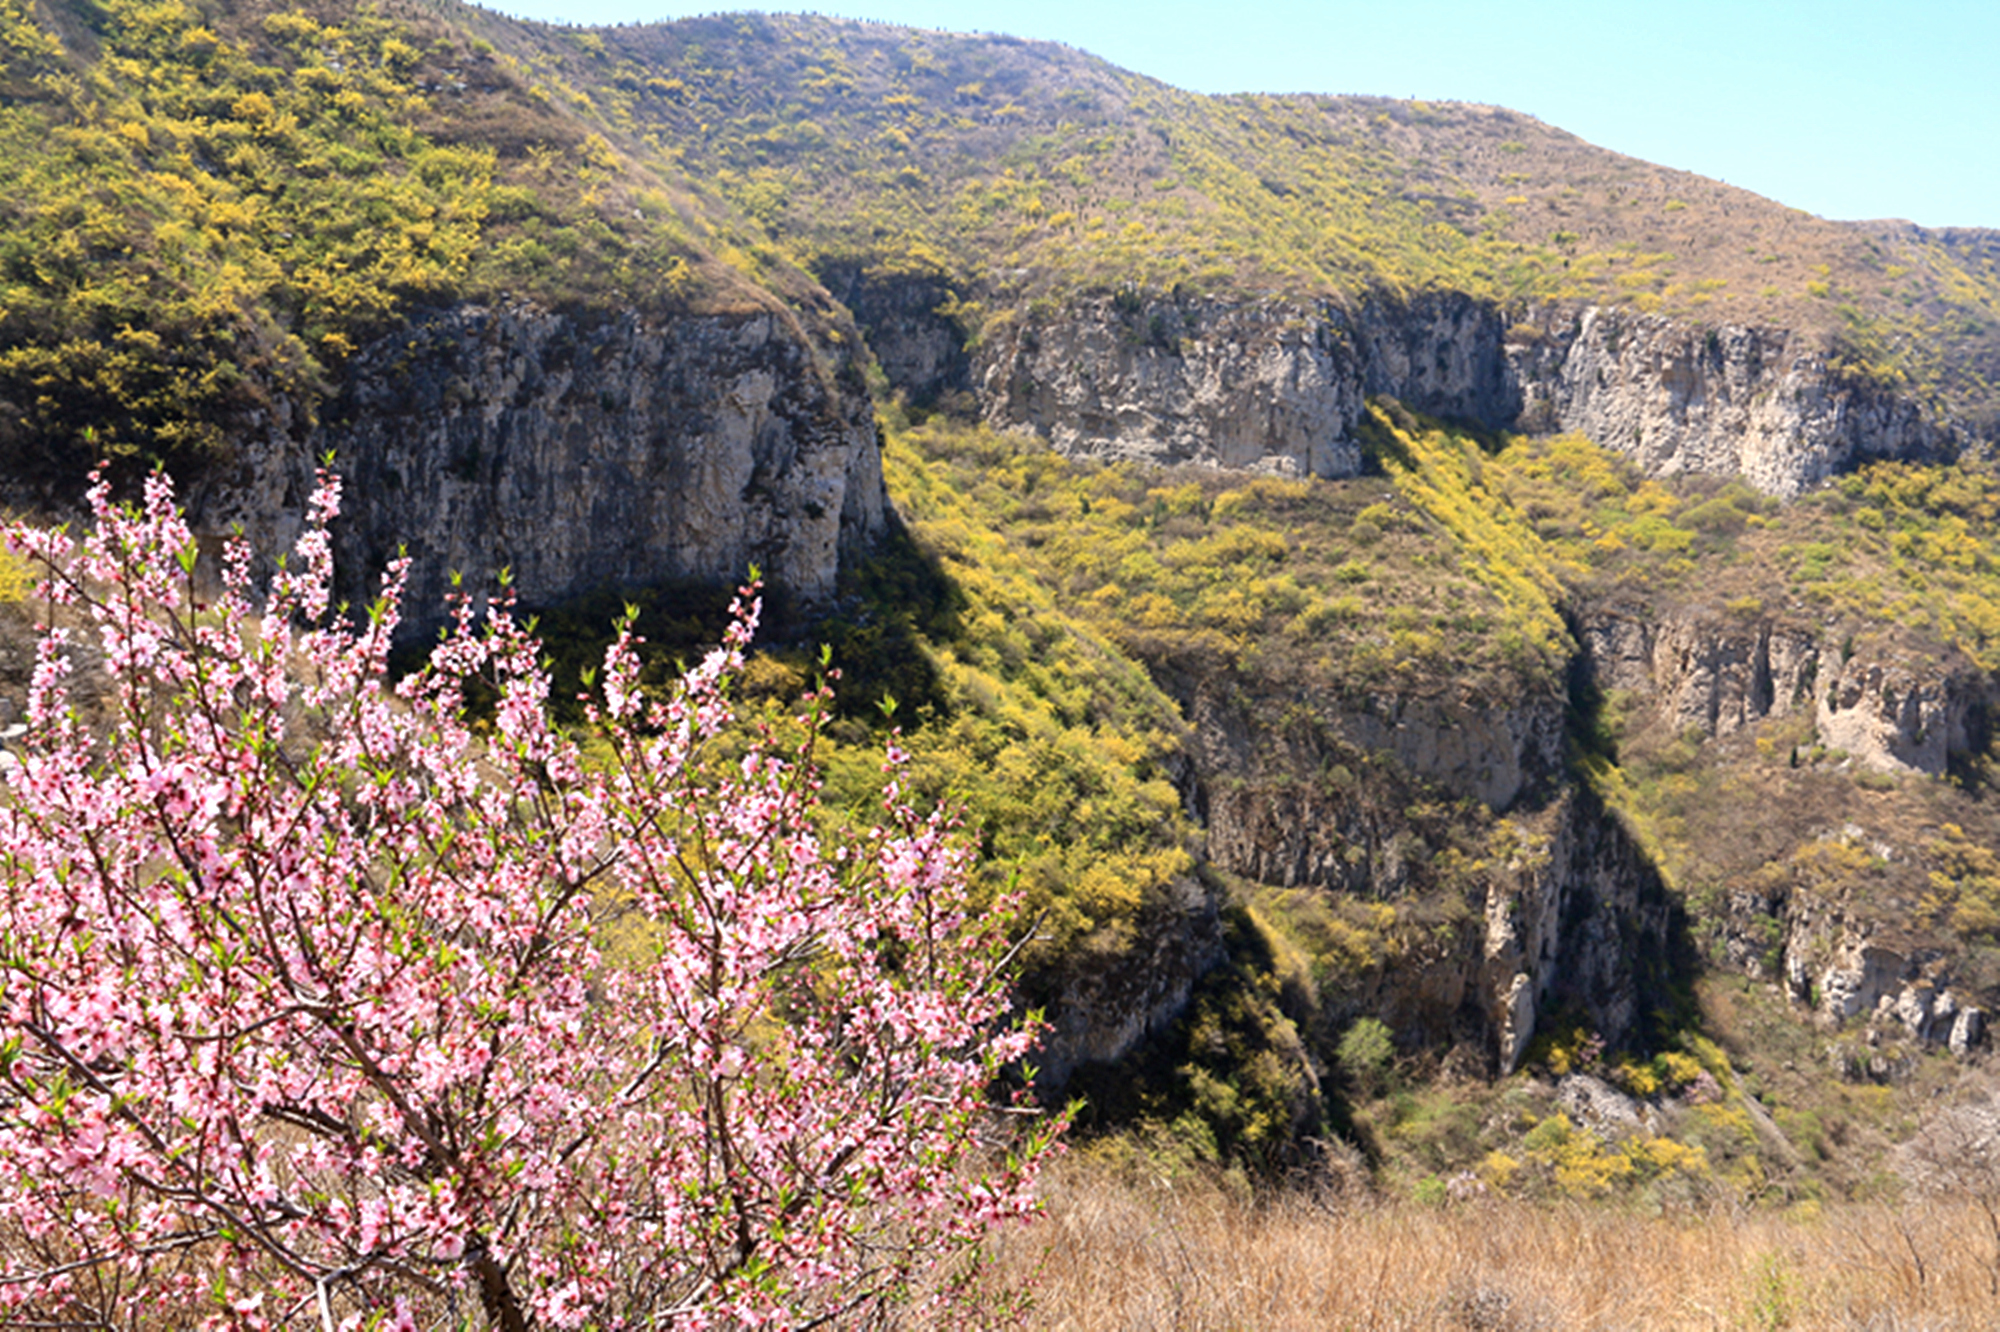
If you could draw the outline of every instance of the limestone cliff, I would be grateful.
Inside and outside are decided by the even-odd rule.
[[[1567,789],[1541,822],[1546,831],[1528,836],[1490,882],[1484,918],[1478,992],[1491,1027],[1499,1069],[1509,1072],[1518,1065],[1541,1017],[1562,1006],[1581,1014],[1597,1032],[1613,1043],[1637,1034],[1640,1023],[1688,965],[1683,914],[1637,843],[1616,816],[1585,788]]]
[[[1883,771],[1910,770],[1941,776],[1954,756],[1982,745],[1993,686],[1981,670],[1955,653],[1919,652],[1889,637],[1857,643],[1835,626],[1761,616],[1747,619],[1697,607],[1646,609],[1632,604],[1587,608],[1574,623],[1586,670],[1599,690],[1623,690],[1643,700],[1671,730],[1723,737],[1764,718],[1809,713],[1820,745],[1844,752],[1862,767]]]
[[[1558,693],[1514,700],[1363,698],[1313,709],[1262,710],[1235,681],[1181,681],[1192,726],[1193,798],[1205,824],[1207,856],[1218,868],[1265,884],[1323,888],[1383,903],[1432,896],[1444,904],[1439,922],[1324,997],[1326,1024],[1337,1029],[1361,1015],[1381,1018],[1407,1046],[1468,1046],[1488,1068],[1509,1072],[1518,1064],[1541,1016],[1560,1006],[1582,1014],[1609,1040],[1630,1035],[1667,982],[1666,970],[1681,944],[1677,910],[1634,842],[1601,803],[1567,779],[1562,751],[1566,702]],[[1488,835],[1499,854],[1466,885],[1436,883],[1438,857],[1417,809],[1440,793],[1510,815]],[[1461,914],[1447,904],[1469,891],[1475,899]]]
[[[1351,798],[1360,764],[1386,761],[1403,777],[1504,813],[1530,792],[1545,796],[1562,781],[1564,701],[1555,693],[1504,702],[1458,694],[1439,696],[1380,693],[1357,698],[1319,700],[1308,707],[1287,709],[1275,723],[1226,680],[1183,681],[1180,693],[1192,728],[1196,806],[1205,826],[1209,857],[1233,873],[1280,886],[1312,884],[1393,895],[1405,881],[1402,838],[1408,820],[1401,804],[1376,806]]]
[[[1364,402],[1359,354],[1345,328],[1306,306],[1248,304],[1100,298],[1062,311],[1057,317],[1001,322],[978,347],[969,370],[986,420],[1000,427],[1033,429],[1069,456],[1124,458],[1337,477],[1357,474],[1362,457],[1352,435]]]
[[[403,547],[413,559],[407,603],[418,626],[440,616],[454,571],[481,589],[504,566],[526,605],[548,604],[603,587],[635,587],[677,578],[740,579],[752,564],[808,604],[830,596],[842,560],[867,547],[884,526],[886,503],[871,405],[852,361],[823,359],[793,323],[769,311],[653,320],[630,313],[578,315],[517,304],[453,307],[424,314],[356,354],[321,423],[302,448],[271,447],[243,484],[210,485],[197,515],[210,528],[233,521],[280,539],[297,526],[306,459],[331,452],[346,483],[344,515],[335,532],[345,591],[358,605],[370,598],[379,569]]]
[[[1362,464],[1355,433],[1368,394],[1394,395],[1419,410],[1499,427],[1517,416],[1520,398],[1504,355],[1501,324],[1492,306],[1448,293],[1397,305],[1370,303],[1356,315],[1333,303],[1243,302],[1129,295],[1096,299],[1057,312],[994,320],[969,361],[968,377],[989,423],[1033,430],[1071,456],[1124,457],[1335,477],[1355,475]],[[914,335],[910,322],[889,328],[879,321],[868,326],[878,346],[899,348]]]
[[[1508,360],[1522,393],[1522,423],[1532,428],[1574,430],[1634,458],[1648,474],[1693,473],[1740,476],[1767,493],[1789,497],[1871,458],[1939,459],[1955,455],[1964,443],[1961,433],[1910,400],[1837,373],[1824,351],[1787,330],[1721,326],[1702,328],[1657,317],[1588,308],[1573,313],[1546,312],[1525,337],[1509,342]]]
[[[1337,477],[1355,475],[1362,462],[1354,431],[1368,395],[1391,395],[1417,410],[1494,429],[1575,430],[1633,457],[1647,472],[1739,475],[1767,493],[1790,497],[1872,457],[1945,458],[1966,447],[1966,433],[1915,401],[1846,375],[1808,338],[1779,329],[1696,325],[1596,307],[1549,307],[1506,320],[1496,305],[1449,293],[1347,304],[1279,299],[1250,301],[1133,293],[1080,299],[1059,308],[1002,309],[970,340],[944,312],[956,299],[936,281],[849,276],[842,287],[891,383],[926,403],[953,389],[970,392],[989,424],[1035,431],[1070,456],[1126,458]]]
[[[1881,770],[1910,769],[1934,775],[1944,774],[1952,756],[1983,749],[1993,691],[1992,681],[1965,662],[1940,662],[1927,656],[1891,650],[1884,653],[1864,652],[1833,660],[1828,682],[1816,701],[1816,731],[1822,745],[1851,754],[1859,764]]]
[[[1206,881],[1189,875],[1171,883],[1164,894],[1138,917],[1129,946],[1105,955],[1086,954],[1049,981],[1051,991],[1043,996],[1049,1028],[1034,1056],[1043,1088],[1059,1091],[1081,1065],[1115,1063],[1167,1028],[1184,1010],[1196,984],[1225,958],[1218,899]]]
[[[1593,684],[1601,691],[1625,691],[1644,697],[1675,732],[1697,727],[1705,736],[1726,736],[1762,718],[1787,715],[1814,704],[1821,661],[1819,634],[1816,626],[1689,612],[1658,616],[1637,605],[1610,605],[1584,610],[1573,625]]]
[[[1919,1043],[1945,1046],[1961,1056],[1986,1037],[1987,1015],[1949,953],[1844,901],[1793,885],[1763,890],[1740,886],[1728,895],[1724,937],[1727,961],[1750,976],[1780,984],[1791,1001],[1830,1027],[1853,1020],[1862,1027],[1865,1047],[1878,1048],[1885,1034]],[[1854,1065],[1837,1070],[1852,1076],[1893,1077],[1899,1069],[1896,1063],[1848,1052]],[[1857,840],[1861,830],[1849,827],[1831,835],[1831,840]]]

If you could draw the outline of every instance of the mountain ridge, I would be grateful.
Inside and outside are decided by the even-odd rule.
[[[1933,425],[1986,448],[1996,427],[1993,362],[2000,345],[2000,253],[1990,232],[1824,222],[1734,188],[1615,155],[1506,108],[1376,98],[1189,94],[1058,45],[793,16],[732,16],[598,30],[515,23],[465,5],[388,3],[341,27],[340,7],[8,0],[10,253],[0,258],[0,445],[17,479],[61,455],[68,475],[100,452],[195,463],[262,419],[305,432],[348,355],[421,307],[528,297],[562,308],[773,309],[809,340],[837,348],[848,334],[822,286],[846,273],[935,285],[925,316],[965,354],[1077,298],[1323,301],[1355,314],[1437,292],[1462,292],[1524,331],[1593,307],[1672,319],[1695,330],[1789,328],[1823,359],[1824,391],[1907,399]],[[76,266],[77,180],[98,180]],[[334,224],[343,213],[371,219],[372,232]],[[387,169],[353,172],[373,152]]]
[[[1337,1117],[1391,1161],[1407,1125],[1361,1049],[1557,1113],[1537,1084],[1599,1041],[1631,1096],[1659,1099],[1703,1070],[1740,1105],[1714,985],[1769,983],[1772,1011],[1843,1034],[1837,1087],[1759,1064],[1788,1105],[1887,1115],[1849,1082],[1943,1082],[2000,999],[1990,712],[2000,619],[1990,418],[1994,235],[1834,223],[1602,150],[1504,108],[1352,98],[1197,97],[1060,47],[815,19],[736,15],[622,30],[527,26],[448,1],[348,8],[248,0],[0,0],[9,91],[0,106],[0,457],[13,495],[46,504],[94,456],[182,472],[210,541],[234,524],[282,548],[323,449],[350,483],[338,554],[353,605],[404,543],[420,598],[509,568],[561,661],[586,658],[606,604],[642,603],[664,652],[699,639],[697,595],[759,563],[804,610],[756,663],[757,697],[776,713],[816,669],[797,640],[823,637],[848,679],[826,751],[831,791],[878,774],[875,702],[902,697],[914,792],[966,801],[998,883],[1012,873],[1045,927],[1023,958],[1057,1029],[1043,1062],[1118,1115],[1275,1168]],[[1719,1163],[1759,1152],[1693,1115]]]
[[[1735,188],[1591,147],[1568,133],[1503,108],[1358,97],[1198,97],[1061,48],[1011,40],[993,44],[878,25],[774,17],[756,21],[696,20],[606,33],[610,62],[631,50],[687,73],[672,98],[609,99],[608,115],[671,128],[686,105],[767,136],[746,146],[726,133],[689,149],[745,207],[782,210],[772,192],[798,188],[818,213],[869,165],[862,154],[830,182],[786,160],[781,122],[862,126],[919,166],[949,163],[955,136],[1019,146],[1035,132],[1058,140],[1009,176],[1004,153],[980,207],[1011,206],[1030,298],[1038,283],[1104,279],[1048,221],[1071,212],[1068,234],[1085,236],[1104,222],[1097,246],[1130,265],[1108,279],[1158,289],[1219,276],[1120,246],[1120,235],[1140,218],[1160,242],[1233,264],[1248,291],[1274,285],[1255,272],[1276,262],[1298,279],[1278,285],[1301,297],[1461,281],[1458,289],[1499,300],[1580,299],[1742,324],[1778,323],[1813,330],[1861,372],[1912,378],[1908,297],[1927,312],[1976,307],[1983,338],[1993,320],[1993,272],[1981,258],[1974,273],[1924,251],[1934,233],[1905,231],[1898,250],[1854,224],[1827,222]],[[1175,224],[1172,205],[1214,204],[1205,216],[1257,236],[1256,256],[1245,260]],[[688,48],[727,50],[734,70],[755,69],[763,95],[756,105],[733,101]],[[1333,236],[1317,255],[1285,202],[1302,198],[1366,245]],[[853,241],[851,223],[832,228],[803,206],[784,216],[789,231],[822,248]],[[1742,263],[1703,243],[1727,218],[1739,238],[1767,243]],[[1090,187],[1062,177],[1057,148],[1082,146],[1096,170]],[[1334,151],[1346,177],[1323,178],[1283,142]],[[1252,225],[1233,213],[1230,192],[1263,191],[1255,203],[1277,219]],[[1126,130],[1126,142],[1093,150],[1078,132],[1109,124]],[[1989,386],[1945,384],[1934,371],[1931,380],[1983,412]],[[1450,261],[1411,257],[1411,240],[1442,241]],[[839,70],[782,56],[799,48],[840,57]],[[950,223],[919,237],[950,257]],[[1072,87],[1039,87],[1037,61]],[[1938,284],[1965,279],[1971,287],[1952,298]],[[1352,206],[1362,198],[1384,214],[1372,219]]]

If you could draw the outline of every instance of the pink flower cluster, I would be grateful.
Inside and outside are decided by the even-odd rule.
[[[479,614],[465,601],[423,668],[397,681],[387,668],[404,568],[394,565],[363,624],[330,610],[336,479],[323,475],[308,531],[259,604],[240,541],[223,552],[216,596],[197,599],[196,542],[157,477],[137,507],[117,507],[98,483],[88,535],[17,526],[9,539],[44,567],[51,611],[32,685],[28,735],[0,761],[0,1321],[114,1327],[799,1327],[861,1321],[892,1299],[966,1300],[963,1266],[993,1225],[1033,1214],[1035,1168],[1062,1125],[990,1099],[1000,1069],[1026,1054],[1036,1030],[1008,1013],[1006,910],[967,911],[968,849],[948,817],[909,809],[890,764],[879,826],[838,836],[822,830],[811,748],[825,694],[807,699],[803,743],[735,742],[728,693],[757,619],[748,588],[722,645],[663,698],[643,694],[629,625],[609,652],[585,734],[553,725],[537,645],[501,600]],[[95,632],[111,716],[87,718],[71,705],[71,640]],[[988,1312],[974,1301],[945,1316],[962,1325]]]

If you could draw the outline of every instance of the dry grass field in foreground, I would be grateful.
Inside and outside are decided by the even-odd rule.
[[[1298,1196],[1251,1203],[1214,1184],[1181,1181],[1149,1187],[1120,1181],[1104,1169],[1073,1161],[1048,1179],[1048,1218],[1005,1239],[997,1258],[1004,1283],[1034,1291],[1030,1326],[1066,1332],[1226,1332],[1361,1329],[1548,1329],[1863,1329],[1902,1332],[2000,1328],[2000,1254],[1988,1215],[1977,1203],[1843,1204],[1813,1216],[1728,1208],[1654,1217],[1607,1207],[1484,1200],[1437,1207],[1410,1203],[1320,1204]]]

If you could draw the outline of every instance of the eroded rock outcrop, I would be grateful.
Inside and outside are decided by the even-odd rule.
[[[1818,743],[1871,770],[1944,774],[1953,756],[1982,746],[1993,686],[1976,665],[1950,652],[1919,652],[1890,639],[1857,643],[1835,628],[1794,619],[1721,613],[1699,606],[1659,610],[1630,605],[1586,607],[1572,622],[1591,681],[1600,692],[1625,691],[1644,700],[1670,730],[1722,737],[1767,718],[1810,714]]]
[[[987,420],[996,426],[1034,430],[1068,456],[1122,458],[1335,477],[1356,475],[1362,458],[1352,432],[1363,408],[1362,360],[1343,326],[1306,306],[1105,298],[1081,302],[1048,319],[1030,318],[1006,322],[991,330],[975,356],[971,378]]]
[[[1133,945],[1107,956],[1086,953],[1066,974],[1056,978],[1045,1005],[1050,1028],[1037,1048],[1035,1060],[1043,1088],[1060,1089],[1080,1064],[1112,1064],[1170,1025],[1183,1011],[1197,982],[1224,959],[1223,933],[1215,894],[1200,878],[1189,876],[1175,880],[1135,921]]]
[[[1285,887],[1321,887],[1384,903],[1406,900],[1432,872],[1417,864],[1431,855],[1411,812],[1431,792],[1512,812],[1495,840],[1496,862],[1477,872],[1483,896],[1475,910],[1398,941],[1399,950],[1324,998],[1332,1027],[1367,1015],[1381,1019],[1408,1045],[1473,1046],[1491,1069],[1516,1068],[1541,1018],[1557,1007],[1576,1011],[1613,1042],[1631,1032],[1663,987],[1678,944],[1676,909],[1637,845],[1594,797],[1568,783],[1563,766],[1563,700],[1555,695],[1502,702],[1465,698],[1356,699],[1309,714],[1291,707],[1280,724],[1254,710],[1227,681],[1182,682],[1192,728],[1191,757],[1209,861],[1233,874]]]
[[[1273,300],[1255,303],[1131,296],[1083,300],[1055,314],[995,321],[973,359],[969,378],[989,422],[1001,427],[1032,429],[1070,456],[1102,456],[1336,477],[1354,476],[1362,464],[1355,432],[1369,394],[1388,394],[1421,411],[1498,428],[1517,418],[1521,399],[1505,354],[1500,318],[1491,304],[1440,293],[1400,304],[1371,302],[1355,313],[1335,303]],[[935,338],[936,326],[915,334],[906,320],[871,323],[871,337],[887,347]]]
[[[1518,850],[1491,880],[1485,911],[1480,993],[1490,1020],[1497,1065],[1505,1073],[1517,1067],[1542,1017],[1560,1007],[1581,1014],[1595,1032],[1614,1045],[1635,1033],[1642,1018],[1668,990],[1675,967],[1685,966],[1683,921],[1660,876],[1623,825],[1589,790],[1567,789],[1536,828],[1529,824]]]
[[[1944,1046],[1961,1057],[1986,1039],[1986,1013],[1952,971],[1950,958],[1944,951],[1906,939],[1873,916],[1853,910],[1848,903],[1796,888],[1776,887],[1758,891],[1743,887],[1729,894],[1724,920],[1726,960],[1752,977],[1781,983],[1790,1000],[1829,1025],[1861,1023],[1872,1047],[1886,1031],[1915,1042]],[[1865,1061],[1856,1072],[1882,1078],[1894,1074],[1897,1064]],[[1846,829],[1835,837],[1851,841],[1859,830]]]
[[[826,264],[819,276],[834,297],[844,303],[867,332],[869,347],[887,380],[905,393],[913,404],[928,407],[948,395],[970,388],[971,357],[966,349],[964,332],[951,313],[957,299],[942,278],[907,275],[877,275],[854,263]]]
[[[1508,358],[1521,389],[1523,422],[1531,427],[1572,429],[1634,458],[1648,474],[1696,473],[1739,476],[1766,493],[1790,497],[1870,458],[1938,459],[1955,455],[1964,444],[1959,431],[1933,417],[1917,403],[1836,373],[1825,352],[1786,330],[1723,326],[1702,328],[1658,317],[1588,307],[1568,316],[1550,312],[1540,337],[1511,343]]]
[[[1822,745],[1847,752],[1858,764],[1878,770],[1913,770],[1935,775],[1945,773],[1951,756],[1982,747],[1986,711],[1992,691],[1990,681],[1968,663],[1936,660],[1898,651],[1882,655],[1861,653],[1836,662],[1817,701],[1816,728]]]
[[[1621,690],[1647,697],[1669,726],[1678,733],[1694,726],[1709,736],[1727,735],[1764,718],[1812,708],[1819,677],[1820,649],[1818,632],[1811,626],[1692,612],[1658,616],[1636,606],[1590,608],[1576,617],[1574,628],[1595,686],[1601,691]]]
[[[1318,885],[1393,895],[1405,880],[1407,814],[1402,804],[1378,804],[1359,798],[1362,765],[1391,762],[1395,776],[1415,779],[1450,795],[1505,812],[1529,792],[1548,792],[1562,779],[1565,700],[1551,691],[1502,702],[1454,692],[1421,695],[1373,694],[1288,709],[1279,725],[1253,711],[1230,682],[1219,678],[1170,680],[1191,725],[1191,757],[1197,776],[1196,811],[1205,825],[1209,858],[1231,872],[1278,886]]]

